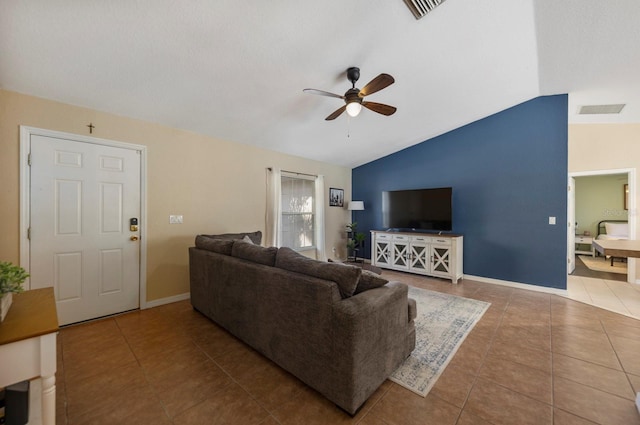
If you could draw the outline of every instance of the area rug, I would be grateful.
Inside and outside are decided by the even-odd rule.
[[[490,303],[432,291],[409,286],[409,297],[415,299],[417,304],[417,316],[415,320],[416,332],[416,347],[410,356],[392,375],[389,379],[418,394],[425,397],[433,386],[467,336],[489,307]]]
[[[606,259],[605,257],[595,257],[579,255],[579,259],[585,264],[585,266],[591,270],[596,271],[608,272],[622,274],[627,274],[627,262],[622,262],[618,259],[614,262],[612,267],[610,258]]]

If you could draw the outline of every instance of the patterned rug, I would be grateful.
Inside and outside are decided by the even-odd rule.
[[[389,379],[410,390],[422,396],[426,396],[448,364],[466,337],[488,308],[490,303],[432,291],[409,286],[409,297],[415,299],[417,304],[417,316],[415,320],[416,332],[416,347],[410,356],[392,375]]]

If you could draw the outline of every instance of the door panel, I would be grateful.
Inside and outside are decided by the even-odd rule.
[[[82,254],[81,252],[73,252],[69,253],[54,253],[55,260],[53,284],[57,301],[68,301],[80,299],[82,294]]]
[[[139,307],[140,271],[140,244],[129,237],[139,234],[130,232],[127,224],[129,218],[140,216],[140,155],[136,150],[31,134],[30,202],[31,206],[30,226],[31,230],[30,259],[31,289],[54,286],[60,324],[67,324],[133,309]]]
[[[101,257],[100,265],[101,275],[101,288],[100,295],[122,291],[124,287],[123,277],[124,271],[124,260],[121,249],[110,249],[108,250],[101,250]]]
[[[82,182],[78,181],[64,180],[55,180],[54,204],[56,208],[55,215],[56,235],[79,235],[81,232],[81,204]]]
[[[575,196],[575,178],[570,176],[568,179],[568,230],[567,239],[568,243],[567,248],[567,273],[570,274],[574,272],[575,268]]]

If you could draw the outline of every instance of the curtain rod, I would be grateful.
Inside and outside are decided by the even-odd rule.
[[[281,170],[281,172],[283,172],[291,174],[306,176],[314,177],[318,177],[318,175],[312,174],[303,173],[291,171],[285,170]],[[271,167],[266,168],[270,171],[273,171]]]

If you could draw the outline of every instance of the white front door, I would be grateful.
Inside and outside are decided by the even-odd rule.
[[[32,134],[30,140],[30,250],[29,255],[30,289],[54,286],[60,325],[68,324],[134,309],[139,307],[140,273],[140,231],[130,228],[130,219],[140,219],[141,207],[141,155],[137,150]]]

